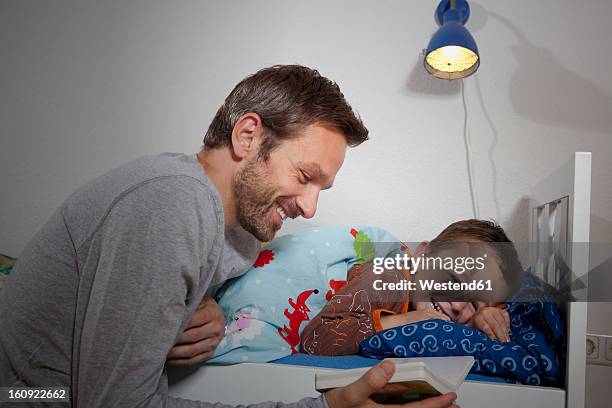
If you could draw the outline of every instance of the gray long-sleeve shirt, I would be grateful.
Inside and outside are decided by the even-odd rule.
[[[213,404],[176,399],[167,395],[167,379],[163,371],[167,353],[179,337],[202,298],[209,294],[228,278],[244,273],[255,257],[259,246],[255,239],[240,228],[225,234],[221,198],[194,155],[166,154],[135,160],[96,179],[78,190],[64,202],[22,253],[6,286],[0,294],[0,386],[70,386],[72,407],[208,407]],[[294,405],[301,407],[324,408],[324,398],[306,399]],[[258,404],[260,408],[285,405],[277,403]]]

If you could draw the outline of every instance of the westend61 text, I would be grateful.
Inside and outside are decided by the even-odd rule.
[[[476,280],[469,282],[455,282],[451,281],[443,282],[439,282],[432,280],[419,280],[418,285],[420,290],[435,291],[492,291],[491,280]],[[417,282],[410,281],[405,279],[398,282],[384,282],[381,280],[375,280],[373,283],[373,288],[378,291],[385,291],[387,290],[396,291],[417,290]]]

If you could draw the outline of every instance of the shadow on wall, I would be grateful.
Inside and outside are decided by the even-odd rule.
[[[459,94],[460,92],[461,81],[454,80],[445,80],[434,77],[427,72],[424,66],[424,51],[415,63],[410,72],[406,85],[407,90],[411,93],[432,96],[447,96]]]
[[[612,221],[591,212],[590,235],[590,239],[591,243],[589,261],[588,288],[588,297],[589,301],[602,302],[612,302]]]
[[[598,214],[591,212],[590,231],[590,241],[595,242],[608,242],[612,243],[612,221]]]
[[[577,130],[608,133],[612,130],[612,96],[593,83],[563,67],[562,62],[549,50],[531,43],[525,35],[510,21],[497,13],[486,11],[481,5],[471,2],[471,7],[475,22],[471,28],[476,31],[487,23],[487,18],[491,18],[500,22],[517,36],[519,44],[510,48],[519,63],[511,78],[509,94],[514,111],[522,117],[535,122],[555,126],[561,126]]]
[[[530,200],[528,196],[522,196],[516,203],[512,212],[507,219],[503,222],[503,226],[508,236],[512,241],[519,242],[527,242],[529,239],[529,206]]]
[[[520,116],[531,121],[548,125],[565,127],[577,130],[608,133],[612,130],[612,96],[593,83],[564,68],[561,61],[549,50],[531,43],[528,39],[513,23],[503,16],[487,10],[477,3],[470,1],[470,11],[469,30],[475,33],[488,24],[489,19],[499,22],[516,36],[519,44],[510,48],[519,65],[510,80],[509,97],[514,110]],[[412,67],[407,82],[406,87],[409,92],[432,96],[445,96],[460,94],[460,82],[437,79],[427,73],[423,66],[423,54]]]
[[[608,257],[608,258],[595,265],[591,265],[586,280],[588,287],[588,296],[587,298],[589,302],[612,302],[612,257]],[[591,253],[592,255],[594,250],[602,254],[604,250],[610,251],[612,244],[599,244],[595,243],[597,249],[591,248]]]
[[[499,224],[503,227],[508,237],[512,240],[519,255],[520,261],[525,268],[529,263],[529,256],[528,252],[529,248],[528,244],[529,238],[529,206],[530,200],[528,196],[522,196],[516,203],[509,217],[503,222],[499,220]]]

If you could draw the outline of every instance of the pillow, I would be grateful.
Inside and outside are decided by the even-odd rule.
[[[507,343],[489,339],[483,331],[460,324],[437,319],[421,321],[381,331],[372,335],[361,342],[359,351],[361,355],[372,358],[402,357],[438,357],[472,355],[476,360],[470,372],[478,374],[493,375],[513,378],[524,384],[534,385],[558,386],[562,383],[563,371],[558,358],[558,342],[548,336],[544,327],[557,325],[561,320],[553,303],[539,301],[532,304],[521,302],[512,302],[504,305],[511,318],[510,333],[511,341]]]
[[[313,228],[282,236],[267,244],[263,244],[259,255],[252,268],[242,276],[228,281],[219,291],[216,298],[227,319],[226,335],[217,347],[214,357],[207,362],[214,364],[228,364],[242,362],[267,362],[298,352],[301,332],[311,318],[317,315],[334,293],[346,283],[347,271],[356,263],[362,263],[376,256],[384,256],[400,248],[401,243],[384,229],[367,227],[325,227]]]
[[[7,256],[0,253],[0,291],[4,286],[7,278],[14,266],[16,259]]]
[[[16,262],[16,259],[3,254],[0,254],[0,274],[9,275]]]

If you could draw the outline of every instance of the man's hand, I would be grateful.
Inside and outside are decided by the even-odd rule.
[[[477,328],[488,334],[486,335],[493,340],[498,340],[504,342],[510,341],[509,335],[510,323],[509,314],[504,310],[497,307],[482,307],[477,310],[468,323],[469,326]]]
[[[211,358],[217,346],[225,334],[225,325],[226,321],[222,311],[218,305],[212,298],[205,297],[194,313],[185,330],[167,356],[167,363],[173,365],[190,365],[205,361]]]
[[[404,408],[459,408],[454,402],[457,396],[454,392],[416,402],[399,405],[380,405],[371,400],[369,396],[375,392],[380,390],[386,385],[393,375],[395,371],[395,365],[390,361],[383,361],[382,363],[374,367],[368,371],[357,381],[342,388],[334,389],[326,392],[325,397],[329,408],[354,408],[363,407],[374,408],[378,407],[383,408],[403,407]]]

